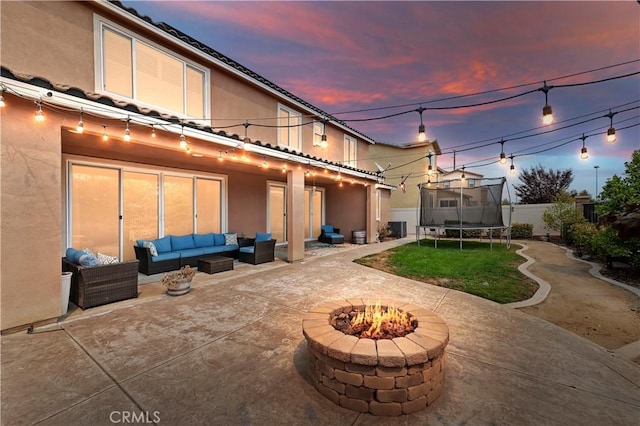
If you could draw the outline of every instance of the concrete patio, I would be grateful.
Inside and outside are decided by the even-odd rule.
[[[289,264],[280,260],[264,265],[237,265],[235,270],[212,275],[197,273],[191,293],[175,298],[164,295],[158,283],[142,285],[140,298],[82,311],[76,309],[57,325],[37,328],[34,334],[20,333],[2,336],[1,384],[2,388],[2,425],[110,425],[116,423],[153,423],[171,425],[380,425],[412,424],[591,425],[631,425],[640,422],[640,366],[554,325],[510,308],[470,295],[405,279],[355,264],[353,259],[411,241],[411,237],[379,244],[332,248],[321,254],[309,255],[304,262]],[[301,319],[310,308],[324,302],[354,297],[374,301],[379,298],[401,299],[432,310],[448,322],[450,330],[443,394],[433,405],[420,412],[396,418],[379,418],[337,407],[310,385],[306,343],[301,333]]]

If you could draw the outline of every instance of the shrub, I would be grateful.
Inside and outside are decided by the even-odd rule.
[[[583,223],[575,223],[570,226],[567,231],[567,235],[572,239],[575,245],[578,256],[583,256],[583,250],[591,251],[592,240],[598,232],[595,224],[585,222]]]
[[[533,236],[533,225],[531,224],[513,223],[511,229],[511,238],[516,239],[531,239]]]
[[[480,238],[482,233],[482,229],[471,229],[469,230],[463,230],[462,233],[462,238]],[[460,232],[459,230],[453,229],[446,229],[445,232],[446,237],[451,238],[459,238]]]
[[[636,272],[640,272],[640,239],[636,238],[626,241],[622,241],[618,238],[617,233],[612,227],[606,227],[597,232],[591,241],[591,248],[593,253],[599,258],[605,262],[608,258],[628,258],[632,267]]]

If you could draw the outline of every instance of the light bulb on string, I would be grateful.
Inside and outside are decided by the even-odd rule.
[[[218,161],[221,162],[223,161],[222,153],[221,149],[219,152]]]
[[[515,175],[516,171],[515,167],[513,163],[514,155],[513,157],[513,154],[510,156],[511,162],[509,173],[512,175]]]
[[[465,171],[465,166],[463,165],[462,169],[461,180],[464,182],[466,178]]]
[[[606,116],[610,118],[610,126],[608,130],[607,131],[607,139],[606,139],[608,143],[612,143],[616,141],[616,132],[614,127],[613,126],[613,116],[617,113],[612,113],[610,110],[609,112]]]
[[[40,101],[36,102],[37,107],[34,115],[35,121],[39,122],[43,122],[45,119],[45,117],[42,109],[42,105]]]
[[[587,149],[585,143],[585,141],[588,136],[585,136],[584,134],[579,138],[582,140],[583,144],[581,149],[580,158],[583,160],[585,160],[589,158],[588,150]]]
[[[419,113],[420,117],[420,122],[418,132],[417,141],[420,142],[424,142],[428,139],[427,138],[425,127],[423,123],[423,119],[422,114],[427,109],[421,106],[416,110]]]
[[[106,142],[109,138],[107,132],[107,126],[105,125],[103,125],[103,131],[102,140]]]
[[[188,148],[188,144],[184,135],[184,125],[182,125],[181,128],[181,134],[179,140],[179,147],[184,150],[187,150]]]
[[[545,104],[542,110],[543,114],[543,124],[546,125],[553,123],[554,117],[553,119],[552,109],[548,102],[548,91],[554,86],[547,86],[546,81],[544,81],[544,86],[540,89],[545,95]]]
[[[151,133],[151,137],[154,138],[156,138],[156,132],[154,126],[152,125]]]
[[[82,134],[84,131],[83,114],[83,110],[81,107],[80,112],[80,119],[76,127],[76,133]]]
[[[499,161],[501,165],[505,165],[507,161],[506,158],[506,156],[504,152],[504,145],[505,141],[503,139],[500,141],[501,145],[501,151],[499,159]]]
[[[131,133],[129,127],[129,122],[130,120],[128,116],[126,123],[126,128],[124,134],[124,141],[126,142],[130,142],[131,138]]]

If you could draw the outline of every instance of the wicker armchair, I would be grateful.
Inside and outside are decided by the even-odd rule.
[[[72,272],[70,298],[73,303],[83,309],[127,299],[138,297],[138,260],[88,267],[84,267],[71,262],[65,256],[62,260],[62,272]]]
[[[263,263],[271,262],[275,260],[275,250],[276,240],[272,239],[263,241],[255,241],[255,238],[244,238],[239,240],[240,249],[239,250],[239,261],[241,262],[250,263],[255,265]]]

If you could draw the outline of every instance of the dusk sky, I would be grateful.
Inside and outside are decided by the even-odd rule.
[[[553,110],[555,124],[543,127],[541,111],[546,99],[541,89],[544,79],[549,86],[584,83],[640,72],[640,4],[633,0],[613,2],[229,2],[127,1],[123,3],[158,22],[165,22],[231,58],[278,85],[342,120],[377,141],[401,145],[415,140],[420,117],[416,111],[386,119],[357,122],[347,120],[378,117],[417,109],[456,106],[480,103],[534,91],[511,100],[478,107],[424,111],[423,118],[429,139],[436,138],[443,152],[437,164],[448,170],[453,169],[453,151],[494,143],[489,146],[456,153],[456,166],[490,177],[506,176],[514,199],[513,184],[520,181],[496,162],[500,152],[500,139],[505,138],[504,150],[507,156],[513,154],[517,170],[541,164],[544,168],[573,169],[575,178],[571,188],[596,193],[596,176],[594,166],[598,165],[599,188],[614,174],[621,175],[634,149],[640,149],[640,74],[595,84],[551,88],[547,99]],[[611,109],[618,140],[611,145],[604,141],[611,120],[604,116]],[[409,160],[398,158],[375,160],[396,167]],[[579,160],[583,133],[590,158]],[[421,182],[422,167],[417,167],[408,184]],[[400,177],[388,172],[387,183],[398,184]],[[567,126],[571,127],[541,135],[537,133]],[[485,91],[495,92],[474,96],[464,96]],[[544,153],[525,155],[550,148]]]

